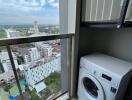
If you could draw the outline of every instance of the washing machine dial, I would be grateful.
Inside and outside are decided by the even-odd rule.
[[[111,91],[112,93],[116,93],[117,89],[115,87],[111,87]]]

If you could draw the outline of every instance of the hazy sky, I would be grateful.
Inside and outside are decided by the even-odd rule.
[[[17,24],[32,24],[34,20],[38,21],[39,24],[59,24],[59,0],[0,0],[0,25],[4,24],[8,25]]]

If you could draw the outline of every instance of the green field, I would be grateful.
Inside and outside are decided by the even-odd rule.
[[[6,32],[2,31],[0,31],[0,38],[7,38]]]
[[[10,95],[11,96],[14,96],[19,95],[19,91],[17,85],[15,84],[12,86],[7,86],[4,88],[0,88],[0,100],[9,100]]]
[[[17,85],[15,83],[10,90],[9,89],[11,96],[14,96],[19,95],[19,91]]]
[[[18,84],[12,84],[14,85],[9,85],[5,87],[1,87],[0,90],[0,100],[9,100],[9,97],[12,96],[17,97],[15,96],[19,95],[19,91],[17,85]],[[25,92],[25,88],[24,84],[22,84],[20,83],[22,91]]]
[[[1,88],[0,89],[0,100],[9,100],[9,93],[3,90],[5,89]]]
[[[51,73],[49,77],[48,75],[47,79],[46,77],[44,81],[48,88],[52,93],[56,93],[60,91],[61,89],[61,77],[60,73],[56,72],[52,73]]]

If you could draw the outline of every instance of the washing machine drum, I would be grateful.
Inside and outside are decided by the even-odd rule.
[[[88,100],[104,100],[104,92],[102,87],[98,80],[92,76],[88,74],[87,76],[86,74],[86,76],[82,78],[82,83],[84,90],[85,95],[87,99]]]

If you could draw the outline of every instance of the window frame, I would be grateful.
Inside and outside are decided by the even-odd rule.
[[[131,0],[124,0],[123,3],[121,10],[121,12],[118,20],[116,21],[82,21],[82,17],[83,13],[82,14],[83,10],[82,12],[83,8],[82,10],[83,2],[83,0],[82,0],[81,1],[80,5],[81,9],[80,14],[81,16],[80,18],[81,24],[79,24],[83,27],[97,27],[102,28],[106,27],[115,28],[120,28],[126,26],[125,24],[126,22],[125,23],[125,18],[129,4],[129,1]],[[85,1],[87,0],[84,0]],[[86,8],[86,5],[85,6]]]
[[[14,45],[26,43],[38,42],[51,40],[60,39],[62,40],[62,43],[65,49],[64,48],[64,53],[66,54],[63,54],[67,56],[63,57],[62,57],[64,61],[65,58],[66,62],[65,63],[63,62],[60,63],[64,64],[64,67],[68,67],[67,68],[68,73],[67,78],[69,80],[67,86],[68,84],[67,91],[56,96],[55,98],[57,98],[63,95],[63,94],[68,92],[69,96],[70,95],[72,90],[71,87],[72,89],[71,73],[72,73],[71,69],[73,69],[71,62],[72,63],[73,54],[72,53],[74,52],[67,52],[71,50],[72,50],[73,46],[74,48],[74,42],[73,44],[74,38],[73,38],[75,35],[75,24],[76,26],[75,22],[76,20],[74,19],[75,17],[76,18],[76,12],[74,12],[74,17],[72,16],[68,16],[68,14],[70,15],[73,11],[69,13],[68,8],[69,8],[68,3],[71,3],[68,1],[72,1],[70,0],[59,0],[59,5],[60,27],[61,33],[64,33],[62,34],[55,34],[44,36],[46,35],[31,36],[33,37],[29,36],[25,37],[9,38],[6,38],[0,39],[0,46],[6,46],[8,52],[9,58],[10,59],[14,74],[20,95],[22,99],[23,100],[24,100],[24,99],[20,85],[17,73],[15,66],[11,49],[11,46]],[[69,21],[71,17],[75,20],[74,21],[73,22]],[[70,25],[72,22],[73,27],[69,27],[69,23]],[[74,7],[76,7],[76,3],[75,5]],[[76,0],[74,0],[75,3]],[[76,8],[74,8],[75,11]]]

